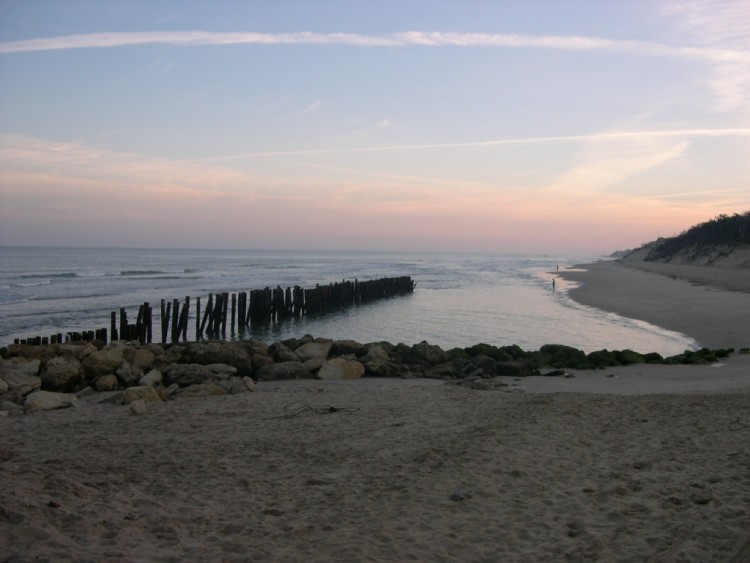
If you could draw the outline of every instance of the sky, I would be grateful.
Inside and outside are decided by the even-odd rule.
[[[715,216],[750,211],[750,3],[745,0],[461,0],[377,0],[171,1],[149,0],[0,0],[0,245],[220,248],[369,251],[566,253],[607,253],[675,234]]]

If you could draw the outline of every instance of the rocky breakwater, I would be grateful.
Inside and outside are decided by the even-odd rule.
[[[527,352],[516,346],[497,347],[485,344],[447,350],[425,342],[413,345],[379,342],[364,344],[350,340],[332,340],[309,336],[269,344],[253,339],[234,342],[206,341],[164,345],[117,341],[105,346],[94,343],[56,344],[40,346],[14,345],[0,350],[0,415],[9,415],[78,406],[83,400],[128,405],[135,414],[144,412],[146,404],[189,397],[255,392],[257,381],[297,379],[356,379],[364,376],[413,378],[420,377],[444,379],[475,389],[493,389],[503,386],[499,376],[566,375],[565,368],[590,369],[635,363],[707,363],[730,354],[730,350],[687,351],[681,355],[665,359],[657,354],[640,354],[631,350],[615,351],[602,350],[588,354],[568,346],[546,345],[536,352]]]

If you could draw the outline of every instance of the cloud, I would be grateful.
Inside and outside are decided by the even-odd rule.
[[[4,42],[0,43],[0,54],[76,49],[107,48],[146,45],[201,46],[236,45],[339,45],[369,48],[436,48],[445,47],[474,48],[525,48],[553,50],[613,52],[652,57],[670,57],[703,61],[713,66],[713,77],[708,84],[717,96],[716,110],[724,111],[740,107],[747,102],[750,90],[750,12],[743,3],[718,0],[705,2],[701,0],[668,5],[665,12],[671,15],[676,14],[693,35],[698,35],[704,45],[697,47],[682,47],[652,42],[576,36],[472,33],[410,31],[383,35],[368,35],[344,33],[278,33],[186,31],[119,32],[72,35]]]
[[[750,3],[743,0],[681,0],[665,4],[665,12],[668,16],[677,18],[678,25],[687,32],[706,49],[717,49],[747,54],[750,50]],[[750,108],[750,66],[745,57],[736,58],[716,59],[712,76],[707,83],[716,95],[715,111],[724,111],[736,108]]]
[[[653,56],[667,56],[704,59],[719,62],[750,62],[750,53],[745,50],[679,47],[650,42],[574,36],[470,33],[428,32],[417,32],[413,31],[376,36],[340,33],[323,34],[308,32],[275,34],[248,32],[218,32],[196,31],[160,32],[126,32],[73,35],[13,41],[0,43],[0,54],[40,51],[131,46],[139,45],[160,44],[181,46],[232,45],[250,44],[259,45],[343,45],[365,47],[495,47],[530,48],[582,51],[611,51]]]
[[[513,145],[537,145],[597,141],[640,140],[673,138],[678,139],[709,137],[750,137],[750,128],[693,128],[695,129],[620,131],[575,135],[532,137],[486,140],[452,143],[411,144],[388,145],[368,147],[342,147],[273,151],[263,151],[211,157],[201,160],[208,161],[222,161],[293,156],[304,156],[347,153],[366,153],[453,149],[477,149]]]

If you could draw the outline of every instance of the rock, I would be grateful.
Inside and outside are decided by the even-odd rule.
[[[21,395],[26,395],[41,387],[42,380],[38,375],[41,362],[39,359],[28,359],[16,357],[6,360],[0,360],[0,378],[7,384],[8,390],[15,391]]]
[[[585,368],[591,365],[586,355],[583,351],[577,349],[566,345],[556,344],[547,344],[540,347],[541,363],[548,364],[556,368]]]
[[[361,378],[365,371],[364,365],[358,361],[347,360],[342,358],[333,358],[325,362],[318,372],[317,378],[327,380],[350,379],[356,379]]]
[[[423,361],[431,365],[435,365],[445,363],[447,359],[445,352],[439,347],[435,345],[430,345],[425,340],[411,347],[415,359]]]
[[[27,396],[24,402],[24,408],[27,413],[65,408],[75,406],[78,400],[74,393],[61,393],[39,390],[31,393]]]
[[[214,342],[197,342],[188,344],[187,349],[191,363],[204,365],[217,364],[223,364],[235,367],[241,376],[247,375],[251,375],[252,371],[251,357],[243,347],[231,342]]]
[[[122,402],[127,405],[137,400],[142,400],[146,402],[161,402],[161,398],[154,388],[149,386],[133,386],[135,387],[130,387],[124,390]]]
[[[403,343],[399,343],[388,351],[391,360],[403,364],[416,362],[413,353],[412,348]]]
[[[380,359],[373,359],[364,364],[365,370],[368,375],[379,377],[401,377],[401,369],[397,364],[388,360]]]
[[[269,352],[276,363],[295,362],[300,362],[300,358],[290,347],[278,342],[269,347]]]
[[[253,354],[251,357],[251,364],[253,369],[253,373],[265,366],[275,363],[274,362],[273,358],[268,355],[262,354]]]
[[[163,375],[164,383],[168,386],[176,382],[181,387],[187,387],[191,385],[200,384],[213,380],[214,376],[212,372],[207,366],[198,364],[174,364],[169,366],[164,370]]]
[[[127,362],[124,362],[116,369],[115,374],[123,387],[128,387],[137,385],[142,373],[135,369]]]
[[[201,397],[224,395],[226,394],[222,387],[213,383],[206,384],[196,384],[179,390],[177,394],[180,398]]]
[[[94,383],[94,387],[97,391],[102,392],[112,391],[118,389],[119,385],[119,382],[116,376],[112,374],[97,377]]]
[[[9,356],[22,358],[27,360],[34,359],[43,362],[57,356],[56,347],[52,345],[11,345],[8,349]]]
[[[83,359],[82,364],[84,368],[86,380],[93,381],[99,377],[105,375],[114,374],[117,370],[125,361],[123,354],[123,347],[108,347],[93,353]]]
[[[242,378],[242,380],[249,392],[255,392],[257,391],[257,387],[254,380],[251,378],[246,376]]]
[[[444,363],[426,369],[424,372],[424,377],[434,379],[448,379],[456,376],[456,372],[453,363]],[[480,373],[476,376],[481,378],[481,370],[476,370]]]
[[[308,362],[307,361],[319,358],[327,358],[332,347],[333,341],[315,341],[304,344],[295,350],[294,351],[301,362]]]
[[[232,365],[220,364],[210,364],[206,366],[216,379],[226,380],[238,373],[238,369]]]
[[[41,364],[41,360],[37,359],[31,359],[19,357],[13,357],[6,360],[0,360],[0,378],[6,379],[6,375],[38,376],[39,374]]]
[[[70,392],[80,384],[84,378],[84,370],[80,361],[72,356],[59,356],[49,360],[41,371],[42,387],[47,390],[62,392]]]
[[[144,346],[127,347],[123,352],[123,356],[130,366],[134,374],[139,378],[148,370],[152,368],[155,360],[155,355],[153,351]]]
[[[363,344],[353,340],[335,340],[332,344],[329,354],[336,356],[342,356],[353,355],[356,357],[360,357],[365,355],[367,351],[366,347]]]
[[[226,380],[220,381],[219,384],[226,393],[231,395],[236,394],[240,394],[249,392],[249,391],[241,377],[234,376]]]
[[[367,364],[377,360],[384,361],[389,361],[390,357],[383,347],[379,345],[371,345],[367,350],[367,351],[360,359],[361,362],[366,365]]]
[[[285,362],[273,363],[258,370],[255,375],[258,380],[276,380],[299,379],[305,379],[313,377],[311,373],[300,361],[289,361]]]
[[[161,386],[163,382],[163,378],[162,373],[157,370],[152,370],[139,379],[139,383],[138,381],[139,386],[144,386],[157,387]]]
[[[496,363],[495,359],[487,355],[480,355],[472,357],[469,361],[469,365],[479,369],[483,372],[483,377],[488,378],[493,378],[496,374]]]
[[[264,342],[257,339],[252,338],[247,340],[242,340],[236,343],[237,346],[239,346],[248,353],[248,355],[252,357],[255,353],[264,356],[268,356],[268,345]]]
[[[146,402],[142,399],[138,399],[129,403],[129,407],[130,411],[133,415],[142,415],[146,413]]]
[[[60,344],[56,353],[60,356],[71,356],[81,361],[88,356],[97,351],[97,348],[92,344],[88,342],[84,343],[74,343]]]
[[[8,391],[9,389],[9,387],[7,383],[4,379],[0,379],[0,394],[2,394]]]
[[[327,358],[322,356],[314,357],[302,363],[309,372],[315,372],[320,369],[325,362],[326,362]]]

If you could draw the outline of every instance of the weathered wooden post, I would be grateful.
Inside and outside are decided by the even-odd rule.
[[[196,325],[195,323],[196,329],[196,341],[200,340],[201,336],[202,336],[200,328],[201,314],[201,299],[198,295],[196,298]]]
[[[180,307],[178,299],[174,298],[172,302],[171,332],[171,341],[176,343],[177,339],[177,329],[179,321],[179,311]]]
[[[127,328],[128,324],[127,319],[127,314],[124,307],[120,309],[120,339],[127,339],[128,335]]]
[[[212,316],[213,312],[213,293],[209,293],[208,301],[201,324],[200,329],[201,337],[206,329],[208,335],[211,333],[211,324],[210,320]]]
[[[187,330],[189,311],[190,297],[186,296],[184,305],[183,305],[182,309],[177,326],[176,342],[180,340],[180,334],[185,342],[187,339]]]

